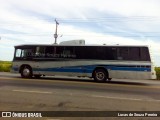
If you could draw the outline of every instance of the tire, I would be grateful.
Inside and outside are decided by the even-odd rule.
[[[108,75],[104,69],[98,69],[94,71],[94,80],[97,82],[105,82],[107,80],[108,76]]]
[[[32,71],[31,67],[27,66],[24,66],[21,71],[21,77],[24,78],[31,78],[32,76]]]

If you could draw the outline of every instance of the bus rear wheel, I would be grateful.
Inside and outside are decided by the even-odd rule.
[[[31,67],[27,66],[24,66],[21,71],[21,77],[24,78],[31,78],[32,76],[32,71]]]
[[[98,69],[94,71],[94,80],[97,82],[105,82],[107,80],[108,76],[108,75],[104,69]]]

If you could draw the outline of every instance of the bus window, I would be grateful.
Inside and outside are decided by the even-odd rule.
[[[36,47],[35,57],[38,57],[43,58],[45,55],[45,47],[38,47],[40,46]]]
[[[63,47],[63,50],[61,54],[61,57],[70,58],[76,58],[75,52],[75,48],[72,46],[66,46],[68,47]]]
[[[141,50],[141,60],[144,61],[151,61],[149,53],[148,47],[142,47]]]
[[[119,47],[117,51],[117,59],[120,60],[129,60],[129,57],[128,59],[129,55],[129,51],[128,47]]]
[[[115,54],[117,53],[116,49],[111,47],[107,47],[106,49],[106,53],[105,58],[107,60],[115,60],[117,55]]]
[[[133,60],[137,61],[140,60],[141,55],[140,51],[140,47],[132,47],[130,48],[129,49],[129,60]]]
[[[16,49],[16,50],[14,58],[17,59],[25,59],[28,58],[26,59],[31,58],[34,56],[34,49],[30,48],[26,49],[21,49],[20,48]]]
[[[75,52],[75,51],[74,47],[69,46],[71,47],[57,46],[51,47],[53,46],[49,47],[46,47],[45,52],[45,57],[48,58],[75,58],[76,57]]]
[[[22,49],[21,51],[21,49],[17,49],[15,55],[16,58],[20,58],[21,56]]]

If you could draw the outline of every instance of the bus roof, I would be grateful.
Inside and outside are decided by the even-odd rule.
[[[148,47],[148,45],[118,45],[120,44],[114,45],[96,45],[98,44],[94,45],[89,44],[87,45],[66,45],[52,44],[23,44],[21,45],[16,45],[15,48],[18,47],[27,47],[32,46],[30,47],[39,46],[46,46],[44,47],[49,46],[95,46],[99,47],[97,46],[104,47],[102,46],[107,47]]]

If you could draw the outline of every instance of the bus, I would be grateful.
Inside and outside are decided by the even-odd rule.
[[[112,78],[123,79],[156,79],[156,76],[152,59],[151,60],[150,50],[148,46],[122,45],[67,45],[63,44],[45,45],[36,44],[32,45],[26,45],[21,45],[15,46],[15,50],[12,65],[12,72],[20,73],[22,78],[30,78],[34,77],[38,78],[42,76],[54,76],[56,75],[67,76],[88,77],[93,79],[98,82],[102,82],[111,80]]]

